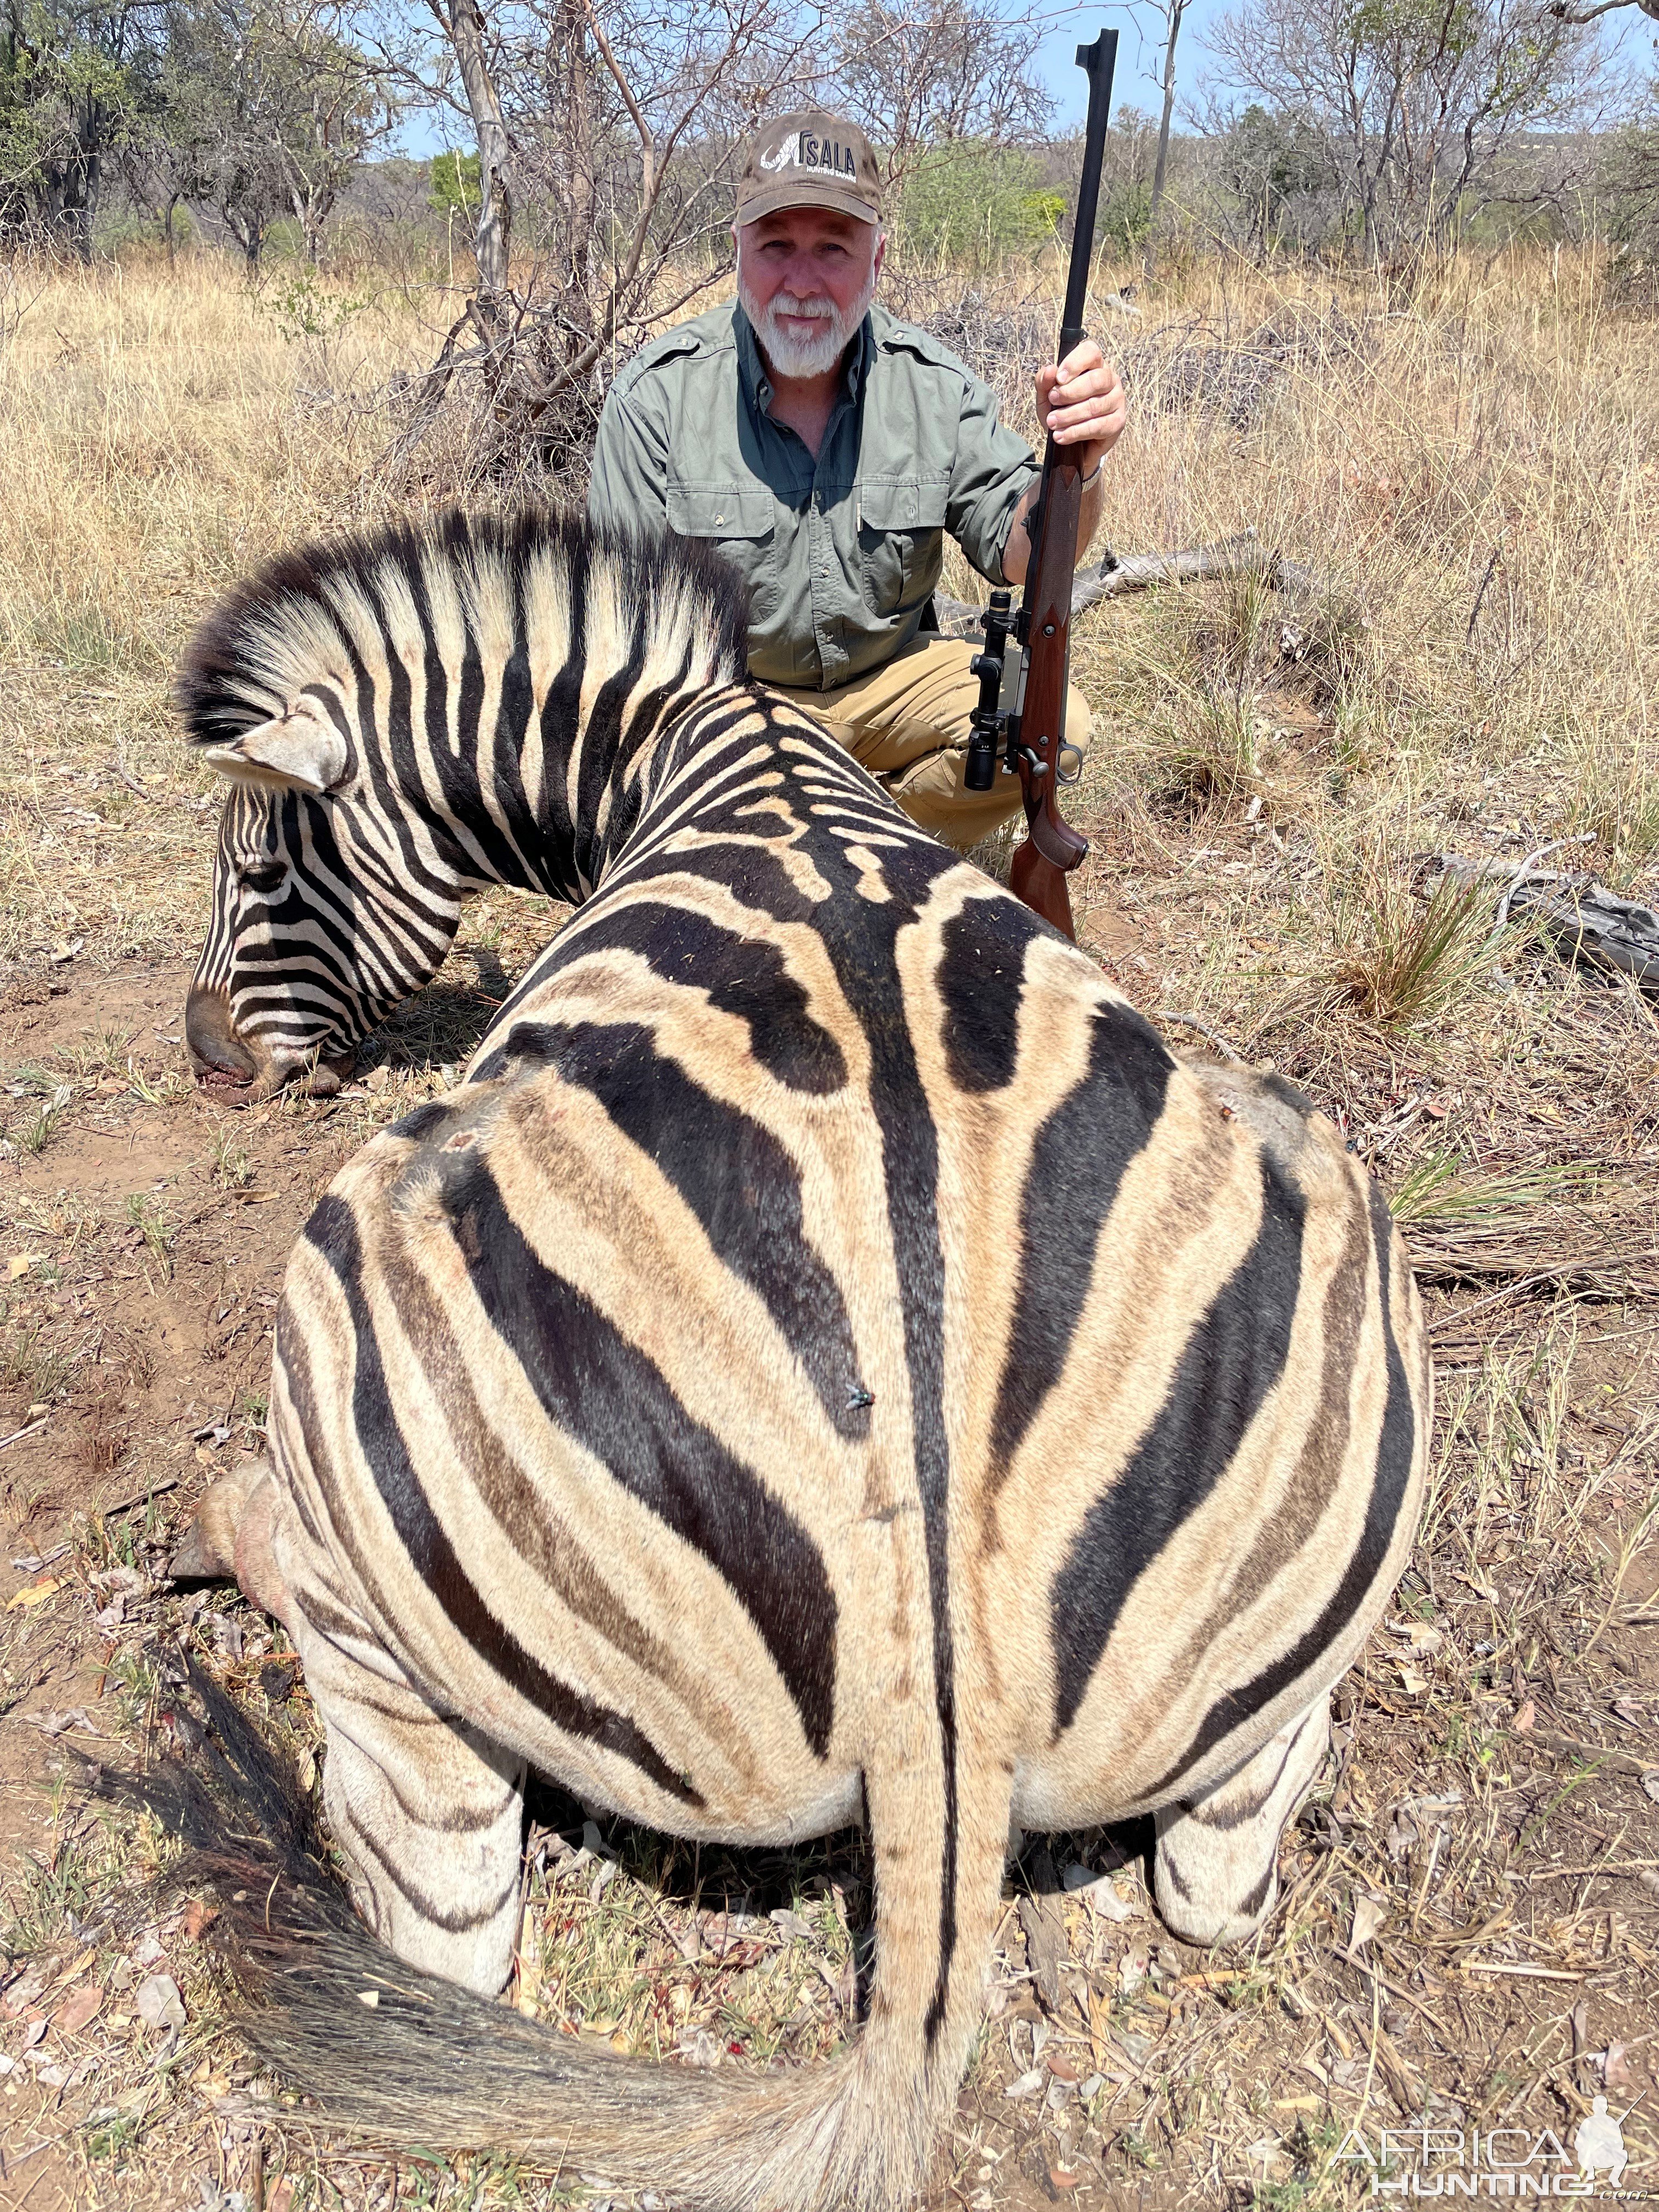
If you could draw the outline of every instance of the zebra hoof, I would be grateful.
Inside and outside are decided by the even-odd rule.
[[[209,1488],[198,1506],[192,1522],[169,1560],[168,1573],[175,1582],[232,1579],[235,1577],[238,1531],[254,1490],[270,1473],[269,1461],[250,1456]]]

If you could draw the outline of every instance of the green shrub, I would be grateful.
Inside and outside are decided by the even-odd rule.
[[[434,157],[429,166],[428,204],[440,214],[469,216],[479,204],[481,198],[480,155],[450,150]]]
[[[992,266],[1051,238],[1066,207],[1064,194],[1042,187],[1041,164],[1030,155],[971,140],[956,140],[930,149],[910,172],[902,185],[896,227],[905,250],[911,254],[979,270]]]

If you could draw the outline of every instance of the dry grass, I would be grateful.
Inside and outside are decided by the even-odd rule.
[[[1591,832],[1588,866],[1652,893],[1659,851],[1659,411],[1651,325],[1608,313],[1593,254],[1455,263],[1409,302],[1334,280],[1199,265],[1143,299],[1130,429],[1107,472],[1107,534],[1127,552],[1224,538],[1249,524],[1322,581],[1296,601],[1249,579],[1108,605],[1079,625],[1074,660],[1097,720],[1079,811],[1096,843],[1079,886],[1084,940],[1143,1006],[1179,1008],[1309,1087],[1387,1182],[1408,1228],[1435,1334],[1440,1448],[1425,1533],[1389,1619],[1340,1692],[1340,1762],[1285,1841],[1281,1908],[1246,1956],[1206,1960],[1169,1942],[1146,1906],[1132,1836],[1055,1838],[1011,1881],[985,2033],[936,2193],[943,2207],[1353,2204],[1363,2185],[1334,2154],[1352,2122],[1573,2127],[1597,2090],[1626,2106],[1638,2185],[1659,2179],[1652,2084],[1659,1810],[1640,1778],[1659,1764],[1655,1389],[1659,1341],[1659,1021],[1629,988],[1588,976],[1432,879],[1435,854],[1519,860],[1556,836]],[[0,1251],[26,1263],[0,1290],[0,1437],[46,1419],[0,1458],[4,1552],[0,1643],[0,2142],[30,2206],[544,2206],[587,2192],[490,2158],[386,2160],[258,2115],[216,1978],[177,1900],[143,1901],[166,1849],[90,1807],[68,1754],[135,1760],[185,1731],[173,1647],[182,1638],[315,1766],[316,1724],[280,1636],[228,1595],[183,1601],[153,1573],[205,1481],[258,1433],[282,1260],[313,1197],[368,1133],[446,1081],[556,917],[514,894],[475,902],[441,981],[389,1025],[366,1082],[332,1103],[288,1101],[231,1117],[191,1095],[178,1039],[179,995],[204,923],[216,793],[183,757],[166,708],[166,679],[190,624],[227,580],[275,546],[374,511],[363,474],[392,426],[365,394],[431,350],[417,310],[397,300],[355,317],[320,358],[216,263],[58,276],[0,362],[12,496],[0,510],[0,844],[7,988]],[[725,1854],[603,1823],[551,1792],[534,1808],[515,2002],[570,2031],[692,2060],[809,2060],[852,2033],[871,1915],[870,1869],[856,1835],[795,1853]],[[179,1982],[184,2028],[147,2027],[132,1992],[158,1966]],[[1070,1863],[1119,1869],[1108,1911],[1051,1887]],[[1351,1946],[1362,1900],[1382,1913],[1368,1943]],[[95,1986],[99,2009],[77,2027],[68,1998]],[[1058,1981],[1033,1978],[1057,1936]]]

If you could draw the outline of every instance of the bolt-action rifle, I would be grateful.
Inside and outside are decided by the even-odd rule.
[[[984,620],[985,647],[970,665],[981,682],[981,697],[972,717],[963,781],[969,790],[988,791],[1000,773],[1019,775],[1028,833],[1012,857],[1010,887],[1031,909],[1075,938],[1066,878],[1088,851],[1087,842],[1060,813],[1059,786],[1077,781],[1082,756],[1064,740],[1069,661],[1069,623],[1082,494],[1080,448],[1060,445],[1048,434],[1038,496],[1026,522],[1031,550],[1019,614],[1013,617],[1009,591],[994,591]],[[1091,79],[1084,161],[1057,360],[1062,363],[1081,341],[1118,34],[1110,28],[1077,52],[1076,61]],[[1012,634],[1024,658],[1012,712],[1000,708],[1007,641]]]

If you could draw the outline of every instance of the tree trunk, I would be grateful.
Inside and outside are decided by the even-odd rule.
[[[450,20],[452,40],[472,118],[480,158],[480,206],[474,234],[480,307],[487,319],[495,321],[508,282],[512,202],[508,140],[499,98],[489,73],[484,50],[484,22],[477,0],[455,0]]]
[[[564,274],[566,317],[580,340],[591,335],[594,326],[592,295],[592,264],[598,204],[597,174],[594,151],[593,102],[585,11],[580,0],[562,0],[555,30],[563,69],[563,149],[566,168],[568,240]]]
[[[1176,91],[1176,57],[1180,30],[1188,0],[1170,0],[1169,28],[1164,77],[1164,97],[1151,205],[1150,225],[1155,232],[1165,190],[1168,158]]]
[[[176,191],[168,194],[165,204],[163,230],[168,266],[170,273],[176,266],[176,242],[174,225],[175,213],[181,196]]]

